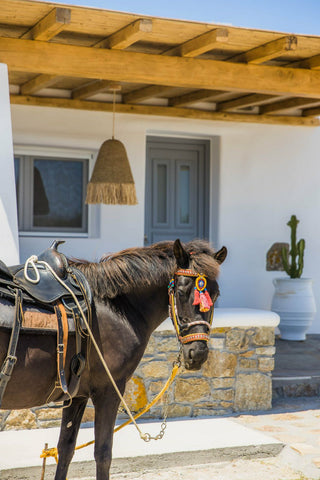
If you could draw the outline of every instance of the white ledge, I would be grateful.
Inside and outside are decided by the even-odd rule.
[[[270,327],[274,328],[278,326],[280,319],[279,315],[274,312],[266,310],[243,308],[216,308],[214,314],[212,328],[233,327],[233,328],[240,327]],[[168,318],[158,327],[156,331],[170,331],[174,330],[171,320]]]

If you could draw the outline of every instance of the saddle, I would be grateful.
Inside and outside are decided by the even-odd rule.
[[[84,299],[84,293],[91,304],[91,290],[85,277],[80,270],[70,266],[64,254],[58,251],[58,246],[65,242],[55,240],[50,247],[37,257],[33,256],[29,258],[25,264],[8,267],[0,260],[0,292],[13,296],[12,290],[17,288],[21,289],[23,297],[26,301],[33,303],[38,303],[45,305],[49,308],[60,299],[68,310],[72,310],[75,306],[75,302],[72,294],[76,296],[81,305],[82,309],[87,310],[87,305]],[[60,284],[58,279],[60,279],[64,282]],[[83,289],[78,285],[82,285]]]
[[[50,313],[55,312],[57,327],[57,380],[53,390],[49,396],[47,403],[52,400],[58,402],[69,400],[78,392],[81,374],[85,366],[86,339],[87,333],[86,322],[82,319],[85,317],[89,326],[91,321],[91,303],[92,299],[90,287],[82,272],[69,264],[66,257],[57,248],[63,241],[55,240],[50,247],[38,256],[32,255],[25,264],[7,267],[0,259],[0,296],[15,304],[15,313],[11,328],[11,335],[7,355],[0,372],[0,406],[8,382],[10,378],[17,359],[15,355],[20,329],[28,326],[24,321],[23,304],[36,307]],[[70,320],[72,316],[72,322],[76,337],[76,353],[71,362],[71,372],[69,386],[66,382],[65,371],[65,364]]]

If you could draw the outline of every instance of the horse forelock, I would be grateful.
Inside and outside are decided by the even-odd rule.
[[[82,271],[86,277],[95,296],[102,300],[112,299],[118,296],[127,294],[137,289],[145,288],[156,285],[167,285],[177,268],[176,262],[173,251],[173,241],[167,242],[160,242],[147,247],[130,248],[119,252],[103,256],[100,262],[96,263],[84,261],[80,261],[73,259],[71,263]],[[183,245],[190,256],[190,268],[199,273],[205,274],[211,279],[216,279],[219,272],[219,265],[214,256],[214,251],[210,246],[208,242],[201,240],[194,240]]]

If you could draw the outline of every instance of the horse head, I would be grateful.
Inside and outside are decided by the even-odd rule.
[[[178,238],[174,243],[173,249],[177,265],[177,269],[169,286],[169,299],[171,314],[178,338],[182,345],[185,367],[187,370],[199,370],[208,357],[208,342],[213,313],[214,304],[219,295],[219,288],[216,279],[220,264],[225,260],[227,253],[226,247],[223,247],[211,257],[210,262],[213,267],[211,271],[197,271],[197,263],[196,258],[197,252],[187,252]]]

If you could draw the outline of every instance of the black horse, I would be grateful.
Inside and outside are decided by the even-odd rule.
[[[203,313],[200,305],[193,306],[196,276],[191,273],[204,275],[207,282],[207,291],[213,303],[219,294],[217,279],[220,264],[224,261],[227,252],[225,247],[215,253],[206,242],[198,240],[183,245],[177,240],[173,242],[162,242],[149,247],[130,249],[112,255],[97,263],[74,261],[74,265],[85,274],[92,291],[92,331],[96,341],[119,389],[123,393],[127,382],[136,368],[144,352],[151,334],[168,316],[168,283],[174,278],[170,286],[171,297],[178,322],[183,349],[185,368],[192,370],[198,370],[207,358],[208,348],[205,340],[212,309]],[[103,367],[95,349],[91,346],[86,367],[82,375],[79,391],[69,407],[64,409],[58,446],[59,459],[55,479],[64,480],[71,462],[81,421],[88,399],[91,398],[95,409],[95,444],[96,480],[109,480],[114,425],[120,401]],[[18,409],[44,405],[54,385],[56,378],[56,335],[32,334],[22,330],[17,349],[18,360],[5,392],[1,409]],[[9,332],[0,329],[0,366],[4,359],[8,348]],[[69,342],[66,363],[67,373],[75,351],[75,341],[72,336]]]

